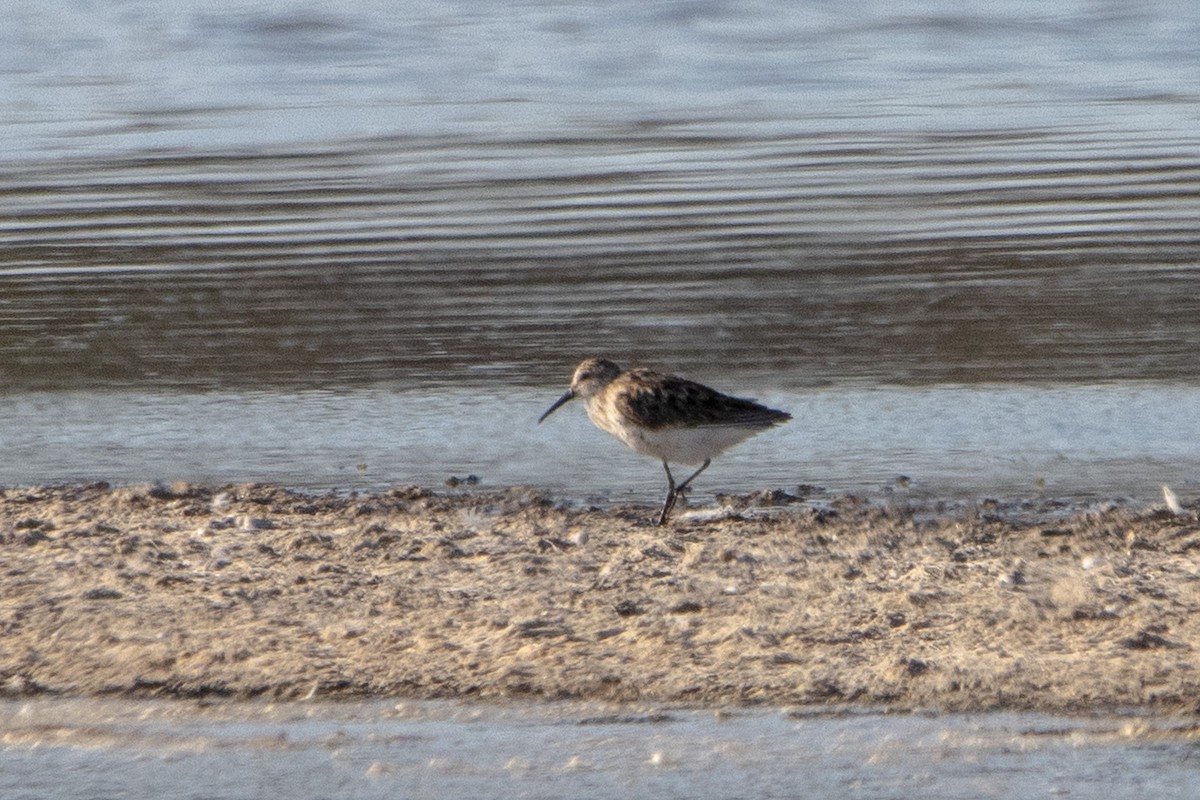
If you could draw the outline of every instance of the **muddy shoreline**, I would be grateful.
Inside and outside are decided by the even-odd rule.
[[[649,507],[574,509],[529,489],[442,494],[412,487],[373,495],[301,494],[270,485],[114,487],[97,485],[0,489],[0,694],[7,696],[310,698],[551,698],[650,703],[863,705],[889,709],[1089,711],[1130,707],[1176,713],[1200,713],[1200,527],[1196,513],[1114,507],[1043,517],[988,506],[936,511],[843,497],[820,503],[686,516],[660,530]],[[740,506],[788,498],[735,498]]]

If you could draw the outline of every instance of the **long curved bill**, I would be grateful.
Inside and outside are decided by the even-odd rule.
[[[560,407],[575,397],[575,391],[569,389],[539,418],[538,422],[539,424]]]

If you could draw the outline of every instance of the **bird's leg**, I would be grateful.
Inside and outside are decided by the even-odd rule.
[[[664,459],[663,464],[668,480],[668,492],[657,523],[658,526],[665,525],[671,510],[675,504],[677,493],[675,482],[668,464]]]
[[[706,459],[702,465],[693,474],[680,484],[676,485],[668,465],[664,459],[663,465],[667,474],[669,485],[668,494],[657,524],[661,526],[665,524],[674,505],[680,493],[681,494],[688,488],[690,483],[710,465],[712,459]]]
[[[675,487],[674,491],[678,494],[684,492],[689,487],[690,483],[706,469],[711,464],[711,459],[706,459],[702,465],[689,477],[679,485]]]

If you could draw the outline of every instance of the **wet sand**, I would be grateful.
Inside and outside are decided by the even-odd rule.
[[[726,512],[686,514],[660,530],[649,507],[574,509],[529,489],[441,494],[414,488],[373,495],[306,495],[266,485],[114,488],[98,485],[0,490],[0,544],[4,577],[0,585],[0,690],[7,696],[311,698],[537,698],[705,704],[862,704],[891,709],[1088,711],[1126,707],[1195,714],[1200,693],[1200,528],[1196,514],[1123,508],[1066,512],[1051,503],[991,504],[941,510],[847,498],[797,504],[781,494],[729,499]]]

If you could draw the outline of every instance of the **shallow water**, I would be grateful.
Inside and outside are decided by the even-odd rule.
[[[482,489],[528,483],[573,501],[655,503],[666,483],[655,461],[634,455],[591,425],[578,404],[569,405],[540,426],[535,421],[558,393],[551,390],[412,391],[365,389],[349,392],[327,391],[178,394],[47,392],[0,396],[0,414],[7,421],[0,484],[14,485],[101,480],[119,483],[182,479],[201,482],[273,482],[310,489],[381,489],[398,484],[443,487],[447,477],[477,475]],[[1129,383],[1104,386],[1011,386],[864,387],[770,392],[761,399],[794,412],[797,421],[754,439],[715,462],[697,489],[697,500],[710,503],[712,493],[815,486],[826,492],[932,499],[1030,498],[1048,496],[1085,504],[1099,500],[1161,501],[1161,484],[1169,483],[1186,503],[1199,491],[1200,387]]]
[[[533,483],[578,499],[653,499],[661,488],[657,465],[621,452],[567,413],[538,428],[530,423],[562,389],[575,362],[593,353],[684,373],[734,393],[754,395],[796,413],[797,421],[729,453],[697,488],[701,492],[808,484],[876,494],[905,474],[917,493],[952,496],[1056,494],[1151,501],[1168,482],[1187,500],[1200,492],[1196,369],[1200,350],[1200,95],[1196,93],[1200,7],[1180,3],[1130,9],[1082,4],[914,2],[857,6],[609,3],[586,9],[549,3],[392,4],[360,0],[333,9],[251,0],[221,6],[178,0],[111,7],[50,1],[21,9],[0,36],[0,450],[0,485],[79,480],[278,480],[301,487],[375,487],[477,473],[489,484]]]
[[[1193,796],[1198,775],[1195,722],[1187,719],[1128,717],[1053,717],[1035,714],[921,716],[767,710],[726,712],[532,704],[499,705],[377,702],[336,704],[304,703],[278,705],[38,700],[0,703],[0,790],[7,799],[129,796],[170,798],[299,797],[629,797],[840,797],[1011,798],[1079,796],[1183,798]]]

